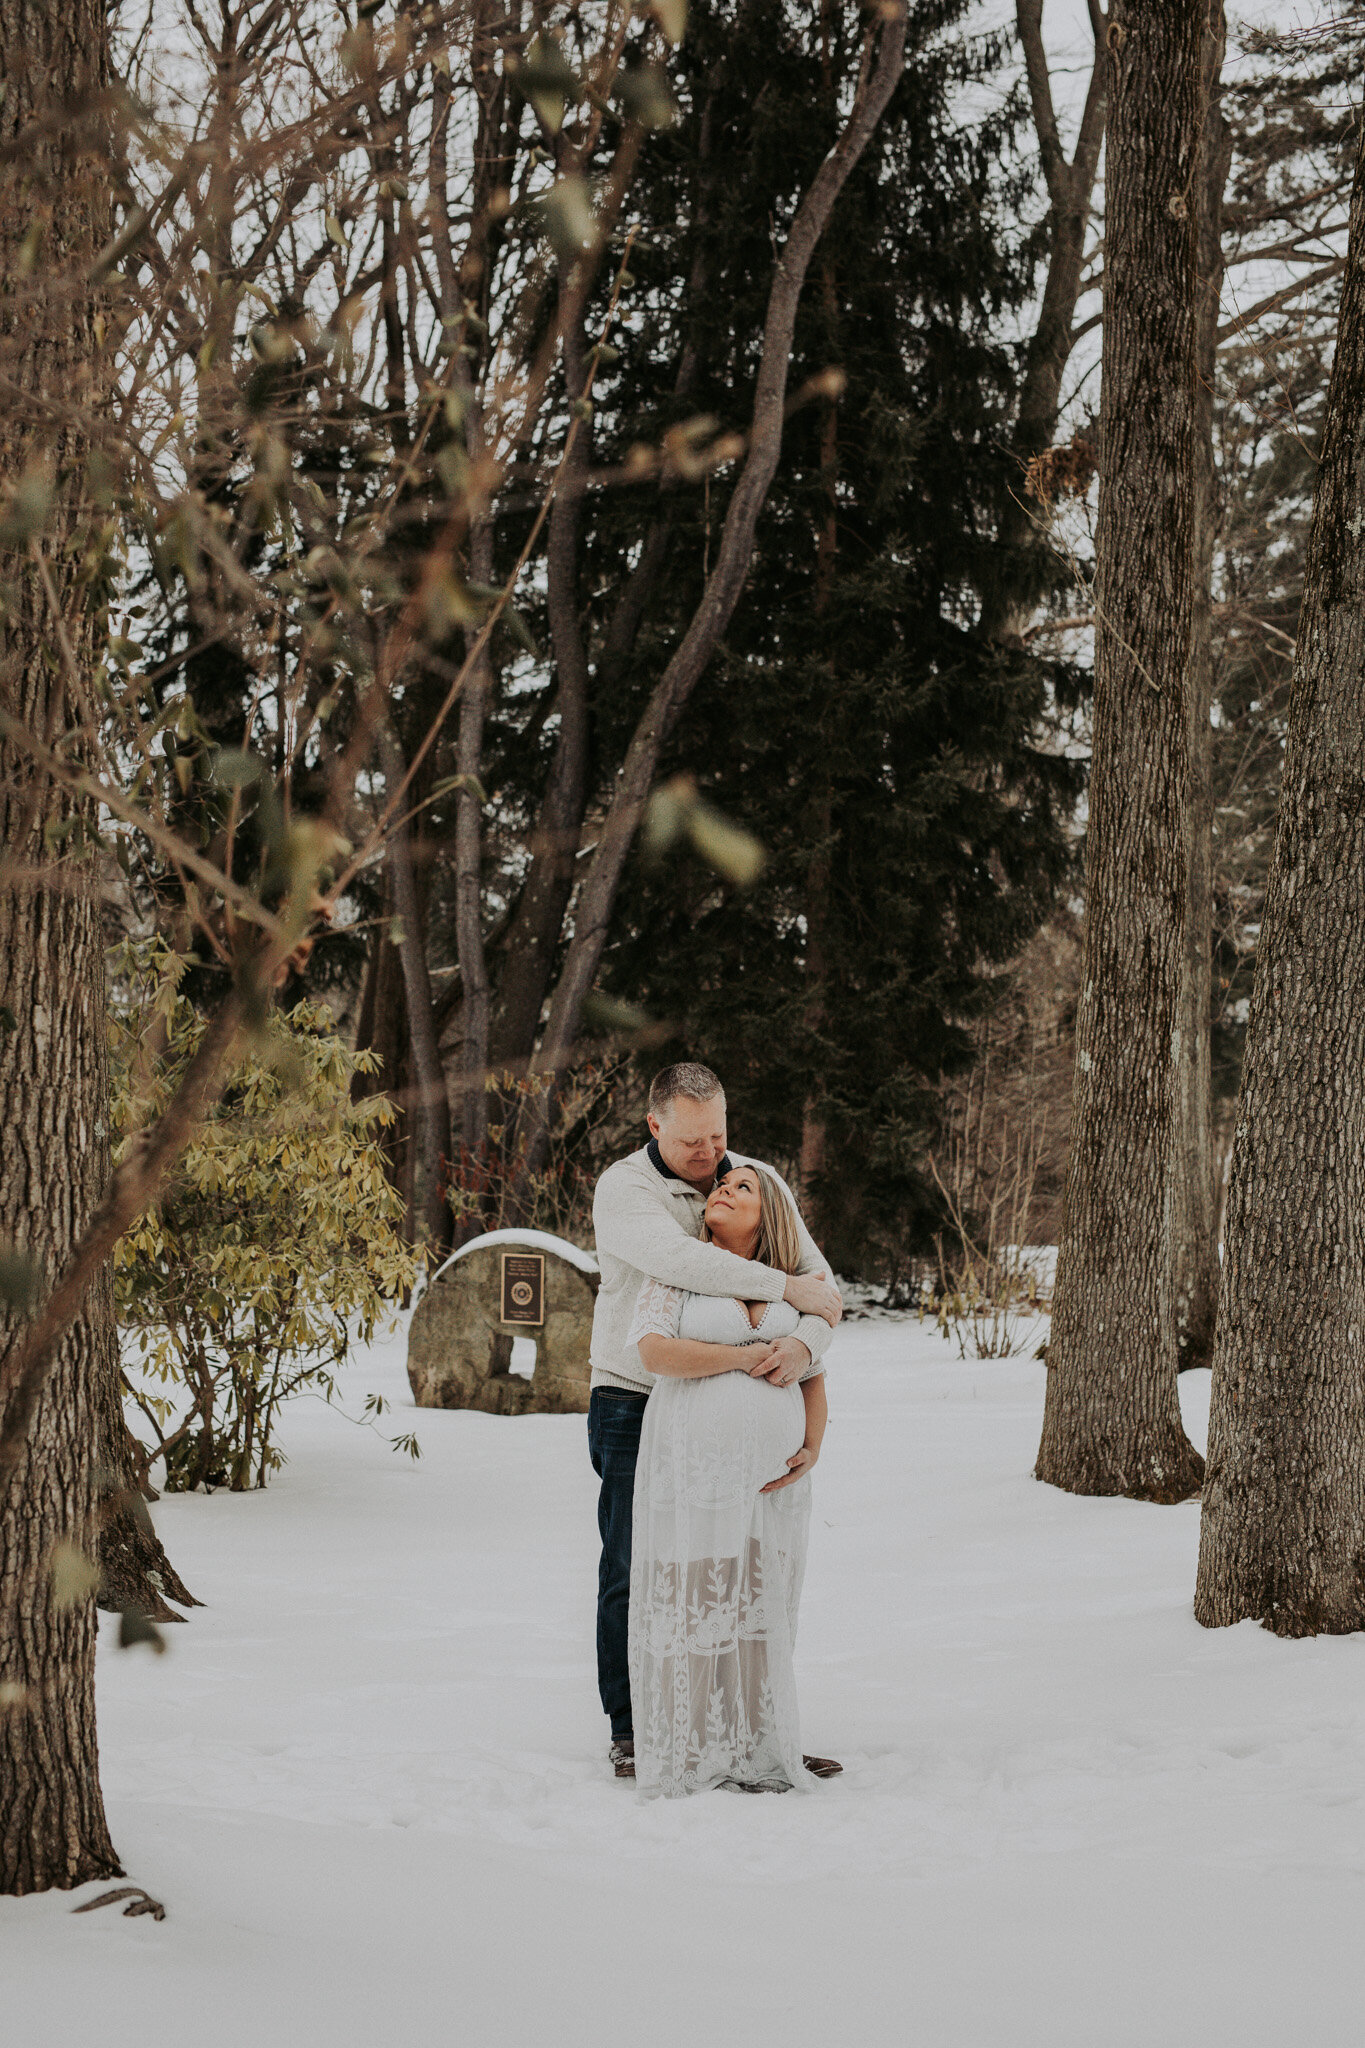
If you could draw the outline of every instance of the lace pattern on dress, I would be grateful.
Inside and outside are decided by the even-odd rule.
[[[647,1405],[636,1472],[630,1595],[630,1654],[638,1787],[643,1796],[677,1797],[720,1783],[807,1790],[792,1661],[810,1516],[810,1479],[767,1496],[760,1489],[781,1472],[803,1438],[804,1404],[798,1389],[753,1380],[741,1369],[695,1379],[659,1375]],[[654,1331],[702,1342],[743,1343],[744,1310],[728,1298],[701,1297],[647,1282],[638,1302],[632,1338]],[[777,1304],[771,1318],[780,1326],[795,1320],[795,1311]]]
[[[648,1277],[640,1289],[627,1338],[627,1352],[634,1350],[642,1337],[652,1334],[672,1338],[679,1334],[684,1294],[684,1290]]]

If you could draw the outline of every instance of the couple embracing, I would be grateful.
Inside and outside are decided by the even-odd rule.
[[[685,1062],[660,1072],[649,1091],[649,1145],[606,1169],[595,1190],[594,1221],[601,1278],[593,1325],[588,1446],[600,1481],[599,1524],[602,1540],[597,1625],[599,1684],[617,1776],[636,1776],[644,1793],[677,1796],[714,1786],[757,1792],[795,1789],[841,1766],[802,1754],[792,1660],[810,1514],[810,1471],[819,1455],[827,1414],[821,1358],[842,1312],[840,1297],[784,1183],[769,1167],[727,1151],[726,1100],[717,1076],[704,1066]]]

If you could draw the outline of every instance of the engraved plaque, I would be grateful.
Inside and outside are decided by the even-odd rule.
[[[524,1252],[502,1254],[501,1319],[503,1323],[537,1326],[544,1324],[544,1255]]]

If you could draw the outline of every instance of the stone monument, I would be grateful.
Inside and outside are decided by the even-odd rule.
[[[539,1231],[514,1229],[491,1232],[466,1244],[437,1271],[414,1311],[409,1328],[408,1375],[418,1406],[471,1409],[493,1414],[586,1413],[589,1399],[591,1325],[598,1278],[595,1260],[567,1241]],[[537,1351],[531,1378],[510,1371],[514,1338],[534,1338]]]

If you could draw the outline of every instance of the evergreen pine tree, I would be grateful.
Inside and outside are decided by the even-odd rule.
[[[916,18],[918,44],[874,148],[851,180],[819,256],[797,334],[793,390],[836,364],[848,377],[841,401],[817,395],[792,422],[740,612],[671,745],[669,766],[764,842],[769,860],[755,888],[741,894],[691,856],[637,871],[618,907],[609,985],[676,1023],[678,1041],[724,1074],[738,1144],[802,1166],[823,1240],[842,1271],[894,1271],[908,1242],[925,1243],[939,1212],[926,1167],[940,1074],[970,1057],[965,1023],[991,1001],[996,975],[1045,914],[1067,865],[1064,817],[1076,789],[1076,769],[1043,743],[1050,671],[1036,658],[988,644],[975,627],[1001,506],[1013,479],[1006,428],[1019,365],[999,336],[1030,286],[1034,253],[1006,224],[1020,194],[1006,164],[1014,109],[981,122],[958,119],[954,93],[999,56],[956,33],[957,7]],[[704,278],[683,336],[661,316],[656,332],[626,338],[611,427],[620,443],[657,435],[689,413],[741,419],[769,220],[827,142],[841,52],[784,32],[778,8],[756,7],[728,26],[713,9],[689,38],[688,114],[646,172],[641,193],[655,220],[639,266],[668,306],[667,279]],[[663,639],[694,593],[724,496],[715,481],[677,489],[672,558],[632,667],[598,709],[602,721],[628,716]],[[592,529],[593,589],[612,591],[628,565],[629,509],[606,500]],[[679,347],[696,351],[695,381],[676,397]]]

